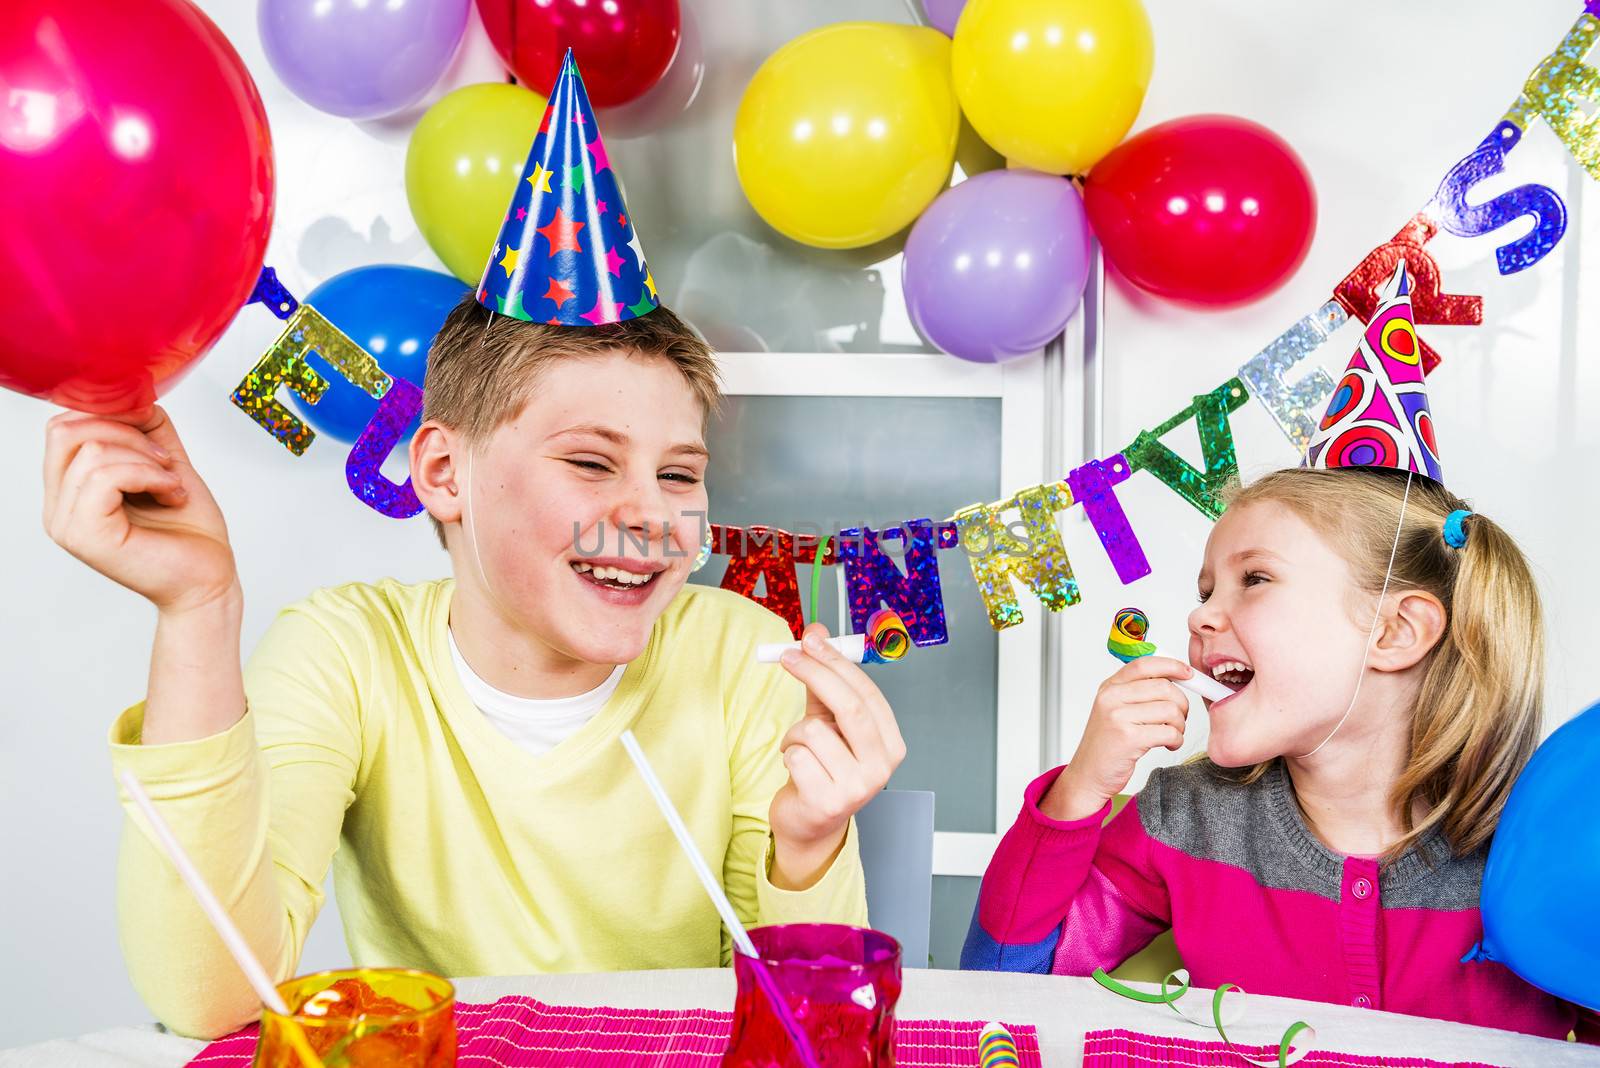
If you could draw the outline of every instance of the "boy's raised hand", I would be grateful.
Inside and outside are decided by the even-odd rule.
[[[221,510],[191,464],[166,411],[155,405],[145,412],[119,416],[99,416],[70,412],[52,417],[46,428],[43,523],[48,535],[67,551],[106,576],[149,599],[164,614],[201,606],[232,591],[236,580],[235,564]]]
[[[1187,696],[1172,680],[1189,678],[1194,672],[1190,666],[1175,659],[1151,655],[1131,660],[1101,684],[1077,751],[1041,802],[1041,810],[1050,818],[1069,821],[1090,817],[1127,786],[1137,763],[1150,749],[1162,747],[1175,752],[1183,743],[1189,705]]]
[[[775,844],[772,877],[774,884],[787,889],[807,888],[825,872],[843,842],[849,819],[882,789],[907,752],[890,704],[865,672],[828,644],[826,627],[814,622],[803,631],[803,649],[785,652],[781,664],[808,688],[806,715],[788,731],[781,743],[784,763],[790,774],[789,782],[774,796],[769,817]]]

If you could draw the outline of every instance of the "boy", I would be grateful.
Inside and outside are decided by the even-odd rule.
[[[866,922],[864,887],[851,816],[882,787],[905,752],[892,712],[875,685],[809,629],[804,652],[787,654],[782,671],[752,663],[755,644],[787,638],[784,622],[754,603],[722,590],[686,586],[706,514],[704,424],[718,401],[714,361],[704,343],[670,311],[641,294],[630,318],[593,327],[552,326],[487,310],[485,291],[454,309],[431,348],[423,425],[410,444],[412,482],[451,556],[453,582],[350,584],[285,609],[241,672],[238,653],[242,596],[222,516],[161,409],[125,420],[70,414],[52,420],[47,434],[45,526],[56,541],[94,568],[151,600],[159,610],[147,698],[113,725],[113,761],[141,778],[270,973],[292,976],[331,860],[352,957],[361,964],[417,966],[448,975],[711,966],[729,961],[729,938],[617,739],[631,727],[747,925],[800,921]],[[160,1019],[181,1033],[215,1037],[257,1016],[255,996],[139,822],[125,829],[117,895],[124,948],[135,985]],[[533,294],[548,280],[516,278],[507,280]]]

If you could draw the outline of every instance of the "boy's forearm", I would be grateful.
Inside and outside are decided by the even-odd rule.
[[[780,889],[799,891],[807,890],[818,882],[827,872],[843,847],[849,829],[843,826],[835,835],[816,842],[799,845],[785,841],[782,837],[774,835],[773,855],[769,878],[772,884]]]
[[[237,723],[246,712],[239,647],[242,621],[242,592],[236,581],[227,594],[203,605],[176,612],[163,612],[158,618],[150,670],[141,742],[148,745],[190,741],[220,733]]]

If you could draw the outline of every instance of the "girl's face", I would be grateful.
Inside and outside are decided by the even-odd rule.
[[[1189,616],[1189,663],[1237,689],[1236,695],[1208,705],[1210,713],[1209,757],[1220,766],[1241,767],[1279,756],[1307,754],[1327,737],[1348,709],[1371,622],[1359,620],[1359,600],[1348,563],[1290,508],[1267,500],[1228,510],[1212,529],[1198,581],[1201,604]]]
[[[513,421],[495,432],[475,459],[472,492],[477,551],[489,586],[489,598],[518,630],[534,636],[557,655],[592,664],[622,664],[641,655],[656,619],[685,584],[699,547],[707,501],[704,479],[707,457],[702,433],[703,409],[680,371],[665,358],[643,358],[620,352],[559,362],[542,373],[533,397]],[[463,530],[464,567],[476,571],[468,532]]]

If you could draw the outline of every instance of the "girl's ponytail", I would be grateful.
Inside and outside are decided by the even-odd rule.
[[[1442,551],[1455,556],[1447,606],[1450,621],[1422,680],[1413,721],[1410,761],[1395,787],[1394,803],[1406,814],[1419,799],[1426,814],[1396,848],[1397,853],[1434,825],[1439,825],[1458,854],[1470,853],[1490,840],[1513,783],[1538,743],[1544,684],[1543,618],[1536,586],[1524,556],[1508,534],[1487,517],[1472,515],[1461,525],[1466,537],[1460,549],[1442,543]]]

